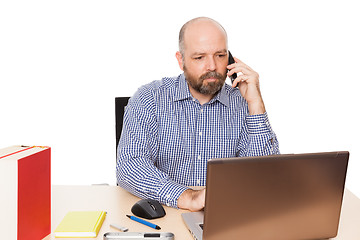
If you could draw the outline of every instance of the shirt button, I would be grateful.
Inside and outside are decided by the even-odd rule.
[[[198,160],[201,160],[201,155],[198,155]]]
[[[200,179],[197,179],[197,185],[200,185]]]
[[[169,198],[171,196],[168,194],[167,193],[166,198]]]
[[[203,113],[203,109],[199,110],[202,112],[200,113]]]
[[[199,132],[199,136],[202,136],[202,132]]]

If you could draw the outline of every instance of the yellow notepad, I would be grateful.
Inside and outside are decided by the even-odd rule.
[[[96,237],[101,227],[106,215],[106,211],[72,211],[67,213],[63,219],[54,232],[55,237]]]

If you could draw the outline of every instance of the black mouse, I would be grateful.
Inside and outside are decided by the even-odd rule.
[[[144,199],[135,203],[131,209],[132,213],[137,216],[140,217],[148,219],[153,219],[162,217],[166,215],[165,211],[163,207],[158,201],[150,199]]]

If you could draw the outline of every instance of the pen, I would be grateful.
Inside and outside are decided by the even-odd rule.
[[[110,224],[110,226],[121,231],[126,232],[128,231],[128,228],[120,226],[116,224]]]
[[[126,215],[128,217],[133,220],[148,226],[155,229],[160,230],[161,228],[159,226],[149,222],[141,219],[134,216]]]

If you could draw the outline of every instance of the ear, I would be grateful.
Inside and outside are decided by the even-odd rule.
[[[183,72],[183,62],[182,55],[178,50],[176,53],[176,57],[180,68]]]

